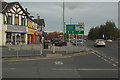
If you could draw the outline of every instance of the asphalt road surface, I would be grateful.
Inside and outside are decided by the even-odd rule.
[[[106,47],[93,47],[93,42],[88,42],[86,43],[88,47],[98,51],[100,53],[93,52],[90,54],[75,56],[63,58],[49,59],[34,60],[30,59],[32,60],[14,61],[3,61],[2,64],[3,71],[2,72],[2,77],[5,78],[117,78],[118,76],[118,60],[117,62],[118,56],[118,47],[116,43],[108,43],[107,42]],[[80,48],[79,45],[78,47]],[[72,47],[74,47],[73,45]]]
[[[111,43],[106,43],[106,47],[94,47],[94,42],[86,42],[86,43],[88,47],[98,51],[100,54],[108,57],[113,59],[114,60],[118,62],[118,43],[113,43],[115,42]]]
[[[43,60],[38,60],[20,61],[7,61],[3,62],[2,67],[3,65],[3,70],[2,77],[5,78],[117,78],[118,76],[118,69],[117,65],[108,59],[107,59],[104,57],[97,55],[99,54],[93,53],[85,55],[77,56],[66,58],[49,59]]]

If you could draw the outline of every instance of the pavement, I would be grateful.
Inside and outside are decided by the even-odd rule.
[[[87,50],[85,47],[81,46],[74,46],[70,44],[69,44],[66,46],[57,46],[53,47],[53,46],[48,47],[48,49],[44,49],[43,46],[42,46],[39,44],[34,44],[30,45],[24,45],[20,46],[22,45],[17,45],[5,47],[2,48],[2,58],[6,58],[21,57],[37,57],[37,56],[41,57],[45,57],[47,53],[48,54],[60,54],[65,55],[75,53],[82,52]]]

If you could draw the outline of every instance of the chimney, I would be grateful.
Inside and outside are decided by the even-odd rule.
[[[27,12],[27,8],[25,8],[26,13]]]
[[[38,16],[38,19],[40,19],[40,16]]]

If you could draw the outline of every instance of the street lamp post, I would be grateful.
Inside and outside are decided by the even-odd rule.
[[[64,0],[63,1],[63,40],[65,40],[65,27],[64,16]]]

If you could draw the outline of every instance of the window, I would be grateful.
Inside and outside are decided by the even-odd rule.
[[[23,17],[21,20],[21,25],[24,26],[25,26],[25,19]]]
[[[12,16],[8,16],[7,24],[12,24]]]
[[[6,33],[6,42],[11,42],[11,33]]]
[[[15,25],[18,25],[18,17],[15,17]]]

